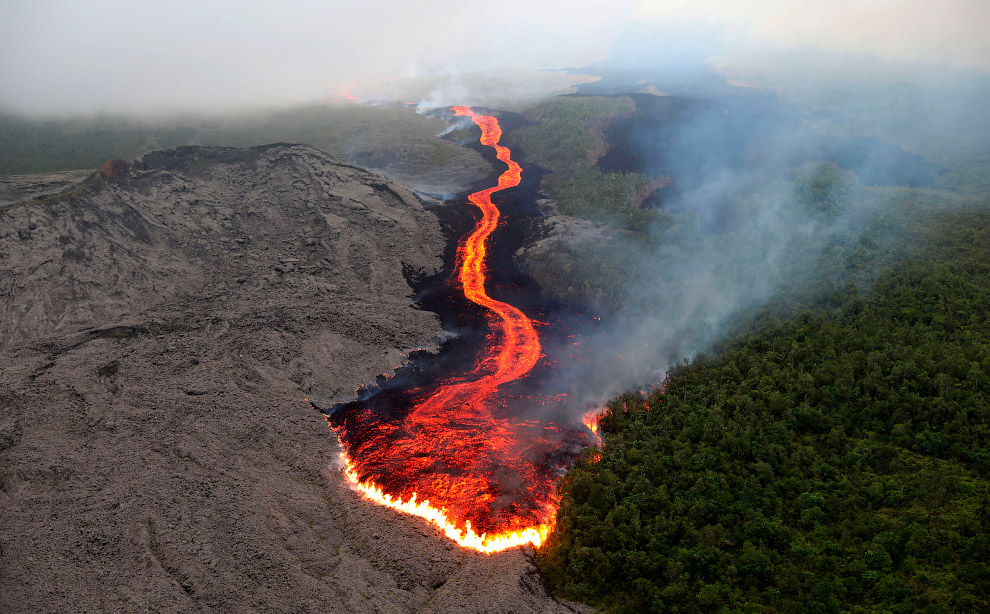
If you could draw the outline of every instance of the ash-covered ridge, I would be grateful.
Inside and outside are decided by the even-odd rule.
[[[107,326],[181,295],[230,293],[248,302],[256,295],[266,304],[321,313],[320,303],[334,303],[332,321],[350,320],[342,330],[369,326],[362,311],[373,304],[408,310],[410,290],[403,276],[403,266],[427,273],[439,268],[443,240],[434,217],[405,189],[311,147],[281,144],[252,148],[182,147],[148,153],[132,162],[111,161],[81,185],[63,195],[0,212],[0,281],[8,295],[0,306],[0,338],[6,345],[92,326]],[[378,324],[397,346],[419,342],[410,332],[385,321]]]
[[[431,344],[441,327],[437,315],[417,308],[406,275],[439,270],[445,243],[437,217],[402,187],[310,147],[280,144],[248,149],[186,147],[149,153],[133,161],[115,161],[55,196],[50,188],[29,190],[40,197],[0,212],[0,425],[0,612],[105,611],[472,612],[498,603],[505,611],[546,612],[566,610],[546,595],[521,550],[491,557],[463,551],[412,518],[369,504],[347,486],[336,462],[340,449],[325,421],[303,399],[325,404],[351,397],[351,390],[398,366],[405,350]]]

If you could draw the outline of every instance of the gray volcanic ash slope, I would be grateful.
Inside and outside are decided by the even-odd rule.
[[[444,242],[437,219],[404,189],[306,146],[277,145],[248,149],[188,147],[149,153],[131,163],[115,161],[67,193],[0,211],[0,408],[0,612],[127,611],[487,611],[553,611],[569,609],[545,595],[522,551],[489,556],[459,550],[420,522],[367,503],[347,487],[335,464],[339,447],[321,417],[302,401],[306,395],[324,402],[397,366],[405,349],[430,344],[441,328],[436,316],[415,307],[403,270],[431,273],[440,267]]]
[[[0,307],[0,329],[4,343],[34,338],[48,332],[65,333],[81,326],[111,326],[124,314],[136,314],[181,295],[226,297],[243,308],[272,312],[267,324],[276,326],[282,310],[304,309],[309,318],[321,317],[342,332],[361,327],[367,307],[381,304],[383,314],[409,310],[409,290],[402,275],[403,262],[418,270],[435,270],[442,241],[432,215],[423,211],[413,197],[370,173],[333,162],[327,155],[305,146],[275,146],[245,150],[189,147],[148,153],[131,165],[121,162],[109,163],[71,197],[47,206],[18,206],[5,213],[0,248],[4,266],[2,282],[8,297]],[[415,343],[420,339],[399,339],[385,321],[376,323],[394,344]],[[429,325],[429,315],[412,312],[422,325]]]

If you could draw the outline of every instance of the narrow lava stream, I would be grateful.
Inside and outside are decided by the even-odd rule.
[[[541,343],[532,321],[518,308],[490,297],[486,289],[489,238],[498,226],[500,211],[492,201],[492,194],[520,185],[522,170],[508,148],[499,144],[503,132],[496,117],[476,114],[468,106],[453,107],[454,115],[470,117],[481,130],[481,144],[495,148],[497,158],[508,166],[494,186],[472,193],[467,199],[482,212],[472,232],[457,245],[457,281],[466,298],[484,308],[490,332],[473,365],[464,372],[403,393],[409,397],[404,410],[388,399],[355,401],[332,410],[325,418],[341,440],[345,475],[370,501],[426,519],[459,545],[489,553],[525,544],[540,545],[549,532],[557,506],[553,482],[568,460],[563,441],[574,434],[551,423],[522,419],[515,415],[513,393],[505,385],[526,377],[541,359]]]
[[[493,193],[519,185],[522,171],[520,165],[511,159],[511,151],[499,143],[502,133],[496,117],[475,114],[468,106],[453,107],[456,116],[469,116],[482,130],[481,143],[496,150],[498,159],[507,164],[508,169],[499,176],[497,185],[471,194],[468,200],[482,211],[482,216],[472,233],[458,245],[459,278],[465,296],[473,302],[491,311],[497,336],[483,354],[485,358],[475,366],[473,373],[481,378],[442,388],[425,403],[414,410],[409,418],[414,422],[433,420],[435,413],[453,405],[459,405],[462,410],[483,411],[483,402],[494,395],[496,388],[502,384],[521,378],[531,371],[540,358],[541,346],[531,320],[516,307],[489,297],[485,288],[487,267],[486,262],[488,239],[497,227],[500,213],[491,200]]]

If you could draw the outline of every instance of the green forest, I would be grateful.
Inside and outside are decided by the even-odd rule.
[[[779,277],[787,281],[766,306],[737,315],[722,338],[705,353],[670,369],[662,389],[630,393],[612,401],[601,423],[603,447],[586,449],[560,484],[561,503],[555,532],[535,556],[542,576],[555,594],[611,612],[990,612],[990,233],[987,199],[988,159],[983,140],[973,136],[969,147],[933,148],[952,169],[936,179],[937,189],[865,186],[833,165],[814,162],[793,170],[785,185],[796,206],[823,229],[852,211],[863,226],[824,243],[791,244]],[[520,157],[546,168],[541,189],[556,201],[560,213],[592,222],[600,231],[530,262],[531,273],[549,297],[595,309],[650,312],[649,301],[676,301],[693,280],[677,275],[694,253],[714,252],[750,236],[701,235],[693,212],[644,209],[641,203],[665,179],[633,173],[605,173],[593,166],[608,146],[603,132],[610,122],[635,112],[631,99],[567,96],[546,101],[522,113],[529,123],[506,135]],[[153,122],[104,117],[30,121],[0,114],[0,175],[95,167],[114,157],[131,157],[151,148],[191,142],[244,145],[283,140],[307,142],[343,155],[356,138],[370,152],[401,143],[419,169],[436,169],[462,153],[456,145],[435,139],[443,121],[411,114],[401,108],[314,106],[232,120],[192,118]],[[632,255],[646,253],[665,263],[662,295],[629,296],[625,282],[634,275]],[[738,210],[755,211],[774,194],[739,195]]]
[[[556,200],[561,213],[605,223],[633,232],[641,232],[653,222],[657,214],[640,206],[656,187],[657,181],[638,173],[605,173],[593,165],[609,148],[603,130],[614,120],[631,115],[636,111],[633,101],[626,97],[565,97],[552,98],[528,109],[522,114],[531,123],[511,132],[511,140],[520,147],[521,156],[550,171],[542,179],[541,188]]]
[[[990,260],[990,213],[983,204],[932,210],[920,221],[912,240],[896,249],[868,235],[849,252],[846,263],[888,259],[892,265],[873,279],[848,275],[845,283],[808,284],[802,294],[783,297],[744,319],[709,354],[678,365],[669,372],[664,389],[626,395],[613,401],[601,422],[605,443],[600,451],[588,448],[561,483],[562,503],[555,531],[536,559],[549,586],[559,594],[613,612],[972,612],[990,610]],[[925,194],[905,189],[898,197],[925,201]]]

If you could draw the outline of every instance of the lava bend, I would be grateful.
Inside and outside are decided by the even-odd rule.
[[[373,502],[429,520],[459,545],[490,553],[525,544],[540,545],[549,532],[557,506],[553,483],[565,462],[560,453],[561,428],[512,415],[512,394],[504,386],[526,377],[541,359],[541,342],[532,321],[518,308],[489,296],[486,287],[490,238],[499,224],[500,210],[492,201],[493,194],[520,185],[522,170],[507,147],[499,144],[502,134],[498,119],[461,106],[453,107],[454,115],[470,117],[481,130],[481,144],[494,148],[498,160],[508,165],[495,185],[471,194],[468,199],[482,213],[473,230],[457,245],[456,283],[467,299],[483,308],[489,331],[483,347],[469,370],[407,392],[410,402],[400,412],[384,403],[354,401],[326,417],[341,441],[345,475],[351,483]]]

